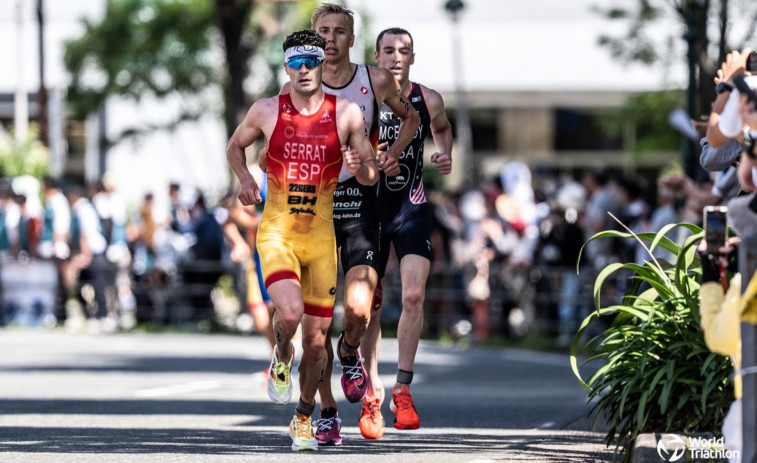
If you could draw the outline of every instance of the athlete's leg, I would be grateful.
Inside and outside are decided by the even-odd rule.
[[[381,405],[384,400],[384,392],[383,385],[380,379],[378,369],[378,349],[381,338],[381,328],[380,321],[382,298],[382,285],[380,281],[375,290],[371,310],[371,315],[367,329],[362,339],[361,352],[364,357],[364,366],[369,383],[369,389],[364,397],[358,426],[363,437],[367,439],[380,439],[384,434],[385,426],[381,410]]]
[[[345,309],[344,324],[345,333],[344,340],[349,346],[359,347],[368,322],[370,311],[370,305],[377,278],[376,270],[366,265],[356,265],[348,270],[345,275],[343,300]],[[318,389],[321,400],[321,410],[331,407],[337,408],[330,381],[333,364],[334,353],[331,344],[331,327],[329,327],[329,335],[326,339],[326,350],[328,354],[324,375],[324,380]],[[345,357],[351,355],[342,347],[341,352],[336,354]]]
[[[425,295],[425,287],[429,272],[430,262],[427,258],[412,254],[408,254],[402,258],[400,266],[402,289],[402,311],[399,322],[397,335],[398,339],[398,366],[400,370],[412,372],[414,363],[423,323],[423,306]],[[395,390],[407,387],[409,383],[401,383],[397,381],[394,386]]]
[[[299,373],[300,394],[300,400],[308,404],[315,404],[315,395],[318,389],[318,385],[324,377],[324,372],[326,364],[326,350],[325,346],[327,333],[331,322],[331,317],[321,317],[304,314],[302,321],[302,344],[303,352],[298,369]]]
[[[276,346],[275,350],[279,361],[286,362],[291,358],[293,353],[290,349],[290,343],[304,314],[304,304],[300,284],[297,280],[291,279],[284,279],[272,283],[268,289],[268,291],[275,308],[272,322],[275,342]]]
[[[383,279],[390,255],[394,233],[390,233],[389,228],[381,225],[380,248],[384,250],[380,255],[378,272],[382,279],[378,283],[374,291],[371,306],[371,312],[368,326],[362,340],[361,352],[365,358],[364,363],[370,383],[370,388],[366,395],[365,403],[379,408],[384,399],[384,393],[383,384],[379,376],[378,367],[378,353],[381,337],[381,327],[380,323],[383,295]],[[376,429],[369,429],[367,433],[363,432],[364,436],[369,438],[376,434]],[[376,420],[369,420],[374,423],[368,427],[375,428]],[[361,425],[363,420],[361,416]]]
[[[345,350],[344,342],[349,346],[358,347],[367,328],[371,313],[371,305],[378,278],[376,270],[368,265],[356,265],[348,270],[345,276],[344,304],[345,310],[343,325],[345,333],[342,349],[338,354],[343,357],[352,354]]]
[[[330,323],[324,340],[326,355],[326,360],[324,368],[323,380],[318,387],[318,392],[320,399],[320,408],[322,411],[328,408],[332,408],[337,409],[337,404],[332,392],[331,383],[331,378],[333,370],[333,362],[334,354],[331,340],[333,331],[333,317]]]
[[[382,285],[378,284],[375,290],[370,318],[366,331],[362,338],[361,345],[361,353],[364,357],[364,365],[367,371],[370,382],[370,389],[367,394],[370,398],[379,398],[381,403],[383,403],[384,395],[383,385],[380,379],[378,369],[378,350],[381,338],[381,327],[380,322],[382,302]]]
[[[413,254],[407,254],[401,259],[400,266],[402,285],[402,298],[403,308],[398,327],[398,371],[396,381],[392,393],[392,401],[389,409],[395,414],[394,427],[398,429],[418,429],[420,425],[420,420],[416,411],[409,388],[413,378],[413,367],[423,322],[423,303],[425,295],[425,285],[430,265],[428,258]]]

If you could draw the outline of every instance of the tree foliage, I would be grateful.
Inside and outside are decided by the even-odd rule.
[[[616,2],[608,8],[596,8],[597,12],[613,23],[623,23],[625,32],[618,34],[603,34],[598,37],[598,43],[608,49],[614,58],[627,62],[637,62],[649,65],[668,65],[673,61],[682,62],[685,58],[672,50],[686,50],[690,42],[694,52],[697,100],[693,113],[709,112],[709,103],[714,99],[713,78],[725,56],[731,49],[741,49],[752,42],[757,22],[757,3],[747,0],[637,0],[630,2]],[[669,28],[671,21],[680,24],[680,28]]]
[[[67,42],[63,61],[72,78],[68,90],[68,103],[75,116],[81,118],[98,110],[109,96],[123,96],[138,99],[149,93],[159,98],[172,94],[194,95],[219,82],[219,74],[211,56],[211,43],[214,31],[214,9],[206,0],[110,0],[107,4],[105,15],[99,23],[83,20],[85,31],[81,37]]]
[[[16,140],[4,131],[0,131],[0,177],[14,178],[26,175],[30,175],[40,180],[46,175],[50,173],[50,157],[48,149],[39,141],[35,128],[26,141],[19,141]]]
[[[293,4],[273,1],[261,2],[246,0],[108,0],[105,15],[99,22],[83,20],[84,34],[66,44],[64,63],[71,77],[68,93],[68,103],[75,117],[81,118],[100,109],[109,96],[120,96],[138,100],[146,95],[162,98],[173,95],[192,97],[222,92],[224,103],[187,104],[177,119],[161,125],[146,125],[125,130],[118,139],[162,128],[170,128],[184,120],[195,119],[210,108],[222,112],[228,136],[243,118],[250,103],[264,94],[276,93],[281,85],[276,78],[283,59],[281,44],[284,35],[298,28],[308,28],[310,14],[318,1],[306,0]]]
[[[664,90],[660,91],[645,92],[630,96],[623,106],[612,111],[607,117],[603,118],[601,122],[608,133],[615,135],[622,135],[629,126],[634,128],[633,139],[628,147],[636,156],[651,152],[674,151],[680,148],[681,141],[680,134],[668,124],[668,115],[677,108],[682,107],[684,100],[684,92],[680,90]]]

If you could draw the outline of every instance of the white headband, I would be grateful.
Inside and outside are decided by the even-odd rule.
[[[321,59],[325,59],[325,54],[323,48],[317,46],[311,45],[300,45],[287,48],[285,51],[284,62],[288,61],[289,59],[295,56],[312,56]]]

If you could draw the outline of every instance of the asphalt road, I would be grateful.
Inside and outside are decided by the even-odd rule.
[[[281,462],[302,461],[419,462],[612,461],[614,452],[604,446],[602,432],[591,430],[585,393],[570,371],[568,356],[506,349],[464,348],[422,341],[417,358],[413,395],[423,426],[417,431],[398,431],[391,427],[392,415],[386,401],[382,411],[389,427],[381,441],[364,441],[357,427],[359,404],[348,404],[343,398],[336,373],[331,380],[339,403],[344,445],[313,452],[292,453],[287,428],[295,405],[277,406],[269,401],[263,387],[262,371],[269,362],[270,350],[260,336],[161,334],[70,335],[60,331],[0,329],[0,462]],[[391,339],[382,342],[380,370],[386,386],[392,386],[396,367],[397,343]]]

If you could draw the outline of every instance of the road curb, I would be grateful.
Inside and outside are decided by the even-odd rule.
[[[657,442],[658,440],[656,435],[651,433],[644,434],[640,434],[636,437],[633,450],[632,463],[660,463],[660,458],[657,452]]]

